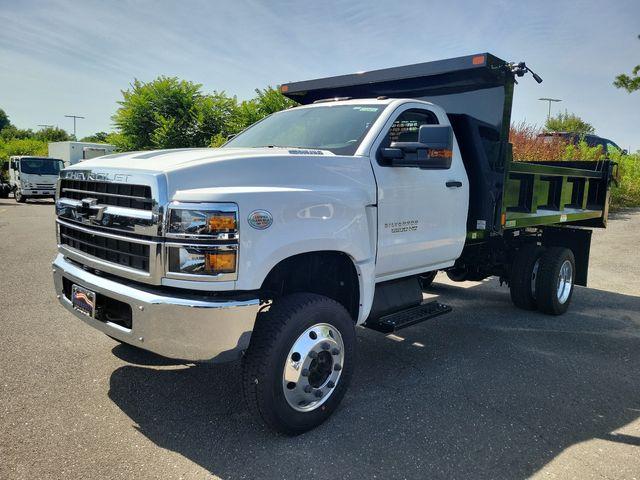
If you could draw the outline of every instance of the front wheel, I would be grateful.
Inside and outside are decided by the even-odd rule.
[[[297,435],[320,425],[336,410],[349,384],[353,369],[355,346],[355,333],[354,322],[344,307],[332,299],[314,294],[298,293],[276,300],[268,312],[259,316],[252,335],[249,347],[243,361],[243,389],[246,402],[253,414],[271,428],[287,435]]]
[[[28,197],[22,194],[22,192],[18,189],[17,188],[14,192],[14,197],[17,203],[25,203]]]

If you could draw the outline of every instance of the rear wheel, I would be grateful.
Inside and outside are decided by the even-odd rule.
[[[511,267],[510,280],[510,291],[512,302],[516,307],[527,310],[535,310],[537,306],[536,293],[536,281],[539,269],[539,261],[545,249],[535,244],[525,244],[517,252]]]
[[[297,435],[320,425],[335,411],[346,391],[352,374],[355,348],[355,333],[354,322],[344,307],[332,299],[314,294],[296,293],[275,301],[269,311],[258,318],[243,363],[243,389],[246,402],[253,414],[271,428],[287,435]]]
[[[536,284],[536,292],[538,309],[544,313],[552,315],[559,315],[566,312],[571,301],[574,288],[575,274],[575,260],[572,250],[561,247],[551,247],[545,251],[540,260],[540,264]]]

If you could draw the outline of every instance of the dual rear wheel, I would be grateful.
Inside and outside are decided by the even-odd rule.
[[[563,247],[552,247],[544,248],[535,244],[526,244],[517,252],[512,265],[510,280],[510,291],[512,301],[517,307],[528,310],[538,310],[546,314],[559,315],[566,312],[571,302],[575,280],[575,259],[571,250]]]

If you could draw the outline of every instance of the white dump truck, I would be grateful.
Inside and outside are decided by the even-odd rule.
[[[117,154],[83,162],[63,170],[56,192],[58,254],[53,263],[54,288],[62,305],[89,325],[122,342],[170,357],[195,361],[222,362],[241,359],[243,391],[249,408],[270,427],[287,434],[298,434],[319,425],[337,409],[354,371],[356,324],[387,333],[448,313],[452,309],[442,302],[423,302],[423,293],[440,269],[458,282],[496,276],[509,286],[514,306],[557,316],[568,309],[575,284],[586,286],[591,228],[606,226],[610,182],[616,170],[611,162],[513,162],[508,135],[514,79],[530,70],[523,64],[509,64],[487,53],[441,61],[282,85],[281,92],[302,105],[268,116],[217,149],[168,150]]]

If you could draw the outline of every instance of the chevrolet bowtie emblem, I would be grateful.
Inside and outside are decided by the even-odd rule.
[[[98,206],[98,200],[94,198],[85,198],[81,200],[81,207],[78,212],[84,214],[91,220],[101,221],[102,219],[105,208],[104,206]],[[91,215],[91,214],[95,212],[95,215]]]

